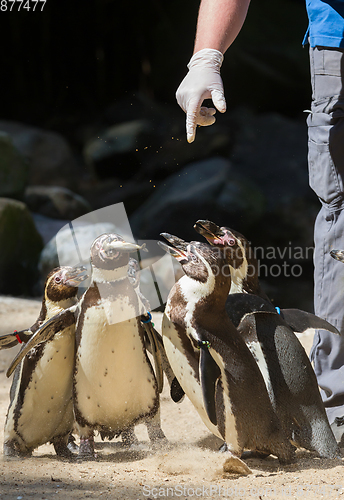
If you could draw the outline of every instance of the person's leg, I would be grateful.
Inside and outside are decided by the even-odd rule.
[[[321,201],[322,207],[317,217],[314,230],[315,249],[314,256],[314,279],[315,283],[314,296],[315,313],[333,324],[343,334],[339,336],[323,331],[318,331],[315,336],[311,356],[330,424],[334,422],[335,418],[344,416],[344,264],[333,259],[329,252],[333,249],[344,249],[344,112],[344,91],[343,86],[344,64],[344,50],[318,47],[310,50],[311,70],[313,97],[311,113],[308,118],[309,148],[308,160],[310,185]],[[340,431],[344,431],[344,425],[340,425]]]

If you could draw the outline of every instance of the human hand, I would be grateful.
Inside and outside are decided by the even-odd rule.
[[[215,49],[202,49],[194,54],[188,65],[189,71],[177,90],[176,95],[177,102],[187,115],[186,120],[186,125],[187,139],[189,143],[194,142],[197,125],[205,126],[212,125],[215,121],[215,117],[216,109],[222,113],[226,111],[226,103],[224,95],[222,79],[220,74],[220,70],[223,59],[223,54]],[[216,108],[201,107],[203,100],[211,98]]]

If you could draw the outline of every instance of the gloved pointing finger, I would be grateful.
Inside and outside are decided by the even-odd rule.
[[[214,108],[201,107],[203,100],[211,98],[216,108],[221,112],[226,112],[226,102],[224,96],[222,80],[220,73],[220,69],[223,59],[222,53],[213,49],[204,49],[194,54],[188,65],[189,71],[177,90],[176,94],[177,102],[187,115],[186,122],[187,140],[192,143],[195,138],[196,125],[207,126],[212,124],[216,121],[214,115],[216,111]]]

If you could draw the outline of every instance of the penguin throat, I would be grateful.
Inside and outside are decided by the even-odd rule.
[[[246,291],[244,286],[244,282],[248,279],[247,278],[249,271],[253,271],[249,267],[247,259],[245,256],[244,249],[241,243],[239,243],[243,256],[243,261],[239,268],[235,268],[230,265],[231,279],[231,283],[230,294],[235,293],[245,293]]]
[[[74,305],[77,301],[76,297],[72,297],[64,300],[56,301],[52,301],[48,298],[45,299],[46,315],[45,320],[47,320],[64,310]]]
[[[204,283],[197,281],[186,275],[181,278],[178,282],[182,296],[186,304],[186,308],[184,320],[185,322],[187,334],[197,341],[201,340],[194,326],[194,314],[197,304],[203,301],[213,293],[215,286],[215,279],[212,273],[208,273],[208,280]],[[207,266],[211,267],[207,263]]]
[[[92,281],[100,283],[106,283],[120,280],[124,279],[128,277],[128,264],[124,266],[109,270],[96,267],[92,267]]]

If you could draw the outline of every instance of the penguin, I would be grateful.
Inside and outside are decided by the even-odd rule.
[[[33,450],[39,446],[49,442],[53,444],[57,455],[70,457],[72,454],[67,445],[74,423],[72,400],[72,381],[74,358],[75,329],[73,324],[67,322],[59,327],[59,331],[53,339],[30,350],[28,355],[20,361],[16,369],[10,391],[10,402],[5,423],[4,434],[4,456],[30,456]],[[28,330],[14,334],[16,342],[28,341],[44,323],[57,313],[75,304],[78,290],[79,283],[87,278],[84,268],[59,267],[51,271],[47,277],[44,288],[44,294],[40,314],[34,325]]]
[[[261,371],[273,406],[288,437],[294,445],[317,452],[321,458],[340,458],[340,451],[330,427],[319,391],[315,374],[307,354],[292,329],[300,330],[300,325],[321,328],[338,333],[334,327],[324,320],[313,315],[296,310],[284,310],[279,314],[261,289],[259,283],[257,269],[248,241],[240,234],[223,227],[220,228],[210,221],[198,221],[195,229],[217,248],[228,248],[230,274],[235,276],[235,293],[230,293],[226,300],[226,310],[229,317],[253,354]],[[244,273],[251,267],[250,275]]]
[[[246,448],[276,455],[282,464],[288,464],[294,460],[294,448],[286,436],[272,407],[262,375],[249,349],[227,315],[225,305],[231,282],[229,273],[225,275],[220,271],[226,264],[226,248],[215,248],[205,243],[195,242],[188,243],[167,233],[161,233],[170,245],[159,241],[160,246],[178,260],[182,266],[185,274],[173,287],[169,294],[163,318],[162,329],[163,340],[167,356],[178,381],[209,430],[215,435],[224,440],[227,445],[227,457],[224,467],[224,471],[245,474],[252,472],[241,458],[242,452]]]
[[[101,431],[103,436],[111,435],[125,431],[137,423],[149,420],[156,423],[157,436],[154,435],[154,425],[147,429],[151,440],[161,439],[161,431],[159,424],[159,399],[158,384],[144,345],[144,332],[140,319],[145,312],[145,308],[130,282],[128,276],[129,254],[140,249],[139,245],[127,242],[120,236],[114,233],[98,236],[91,246],[92,281],[90,286],[80,301],[80,308],[76,328],[76,358],[73,384],[74,400],[74,410],[80,437],[79,458],[94,458],[94,430]]]

